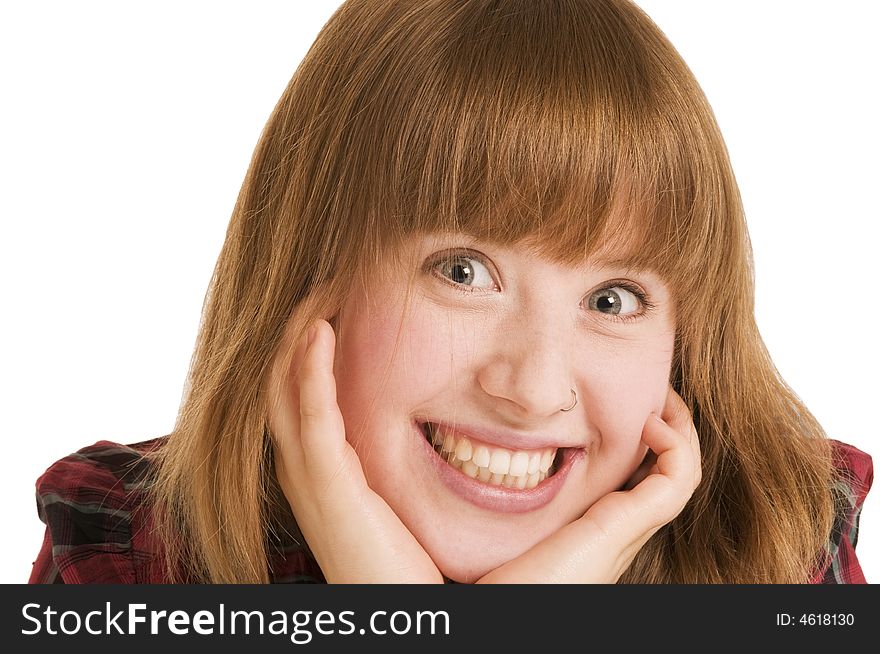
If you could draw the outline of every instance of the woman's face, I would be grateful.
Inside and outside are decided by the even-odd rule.
[[[553,263],[525,247],[502,247],[460,236],[423,236],[385,258],[366,289],[354,292],[335,321],[338,341],[335,368],[339,401],[349,440],[361,460],[369,484],[388,503],[448,578],[469,582],[521,554],[582,514],[599,498],[622,487],[646,455],[640,432],[650,412],[661,412],[667,391],[675,334],[673,306],[668,288],[654,273],[627,270],[624,262],[594,260],[578,269]]]

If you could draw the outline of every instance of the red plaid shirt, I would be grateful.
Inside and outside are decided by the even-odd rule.
[[[141,454],[163,444],[163,437],[130,445],[100,441],[56,462],[37,481],[37,506],[40,519],[47,525],[44,541],[30,576],[30,583],[167,583],[166,571],[152,563],[161,562],[161,544],[154,534],[151,511],[144,499],[145,485],[150,480],[150,463]],[[824,562],[815,573],[811,583],[866,583],[855,553],[860,511],[873,479],[872,457],[849,445],[833,440],[837,467],[842,472],[836,487],[839,511],[824,554]],[[268,567],[271,583],[322,583],[325,579],[299,532],[291,533],[282,527],[270,530]]]

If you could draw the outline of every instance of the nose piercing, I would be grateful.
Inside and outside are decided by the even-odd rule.
[[[577,401],[577,396],[575,391],[572,387],[571,391],[572,397],[573,398],[570,407],[559,409],[563,412],[567,412],[573,409],[576,405],[578,400]]]

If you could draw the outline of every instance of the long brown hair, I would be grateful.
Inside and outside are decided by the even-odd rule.
[[[207,296],[185,397],[175,429],[159,452],[154,498],[169,564],[186,578],[217,583],[268,581],[266,539],[273,510],[273,466],[264,381],[288,323],[299,336],[318,315],[334,315],[359,277],[408,234],[445,230],[460,231],[501,244],[535,241],[545,255],[562,262],[580,262],[606,245],[625,244],[638,265],[657,271],[672,289],[676,304],[677,335],[671,382],[692,410],[703,452],[704,480],[680,516],[653,536],[624,575],[622,582],[806,582],[832,525],[830,449],[819,424],[777,374],[754,322],[751,249],[735,178],[710,106],[685,63],[655,24],[633,3],[621,0],[347,0],[325,25],[280,99],[261,136],[235,207]]]

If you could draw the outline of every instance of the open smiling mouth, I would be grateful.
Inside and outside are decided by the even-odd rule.
[[[533,450],[513,450],[477,442],[472,438],[460,435],[434,423],[426,422],[419,425],[423,434],[440,458],[469,477],[496,486],[502,486],[513,489],[531,489],[555,473],[560,464],[565,448],[545,448]]]

